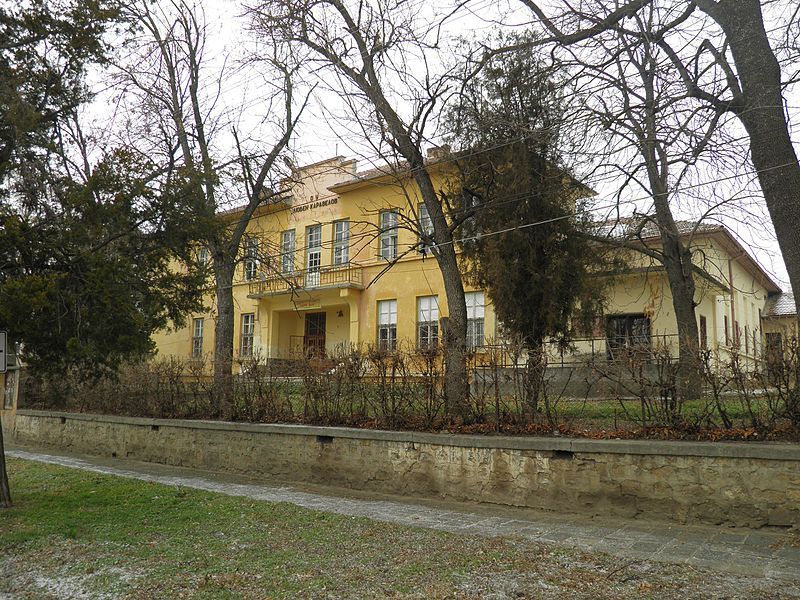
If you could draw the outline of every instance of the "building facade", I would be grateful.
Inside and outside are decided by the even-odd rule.
[[[407,174],[376,170],[358,173],[355,161],[337,157],[296,169],[283,197],[279,201],[260,207],[249,224],[233,289],[236,310],[235,345],[238,356],[286,359],[310,354],[330,356],[353,345],[408,349],[437,343],[442,319],[449,314],[442,279],[436,260],[419,241],[417,230],[431,226],[421,198]],[[696,275],[697,315],[701,346],[724,353],[735,347],[740,354],[756,360],[770,332],[786,335],[796,318],[779,286],[724,226],[698,226],[682,223],[683,231],[703,274]],[[591,356],[612,358],[616,351],[630,347],[664,345],[677,354],[676,324],[666,273],[643,254],[630,249],[626,256],[627,268],[610,279],[605,318],[567,353],[551,351],[551,360],[573,362]],[[192,315],[184,329],[160,332],[154,339],[160,356],[210,357],[213,351],[214,321],[213,293],[208,295],[206,313]],[[478,350],[498,336],[498,325],[486,291],[466,287],[469,343]],[[434,183],[442,189],[451,185],[446,176],[434,168]],[[640,235],[639,244],[658,247],[658,236]]]

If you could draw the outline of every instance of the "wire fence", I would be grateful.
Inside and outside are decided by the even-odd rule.
[[[128,364],[117,374],[86,381],[77,373],[49,380],[27,372],[20,396],[21,407],[169,418],[224,419],[255,422],[297,422],[345,426],[438,431],[444,429],[491,433],[554,433],[563,435],[734,438],[800,438],[800,353],[795,337],[760,358],[729,348],[713,351],[701,350],[694,363],[694,379],[683,381],[674,341],[623,346],[607,339],[580,339],[589,352],[542,351],[534,361],[518,344],[492,343],[469,354],[470,397],[464,406],[447,405],[441,347],[388,351],[375,347],[343,347],[323,357],[301,355],[284,360],[257,356],[239,359],[231,393],[222,400],[212,378],[208,357],[191,361],[167,357]]]

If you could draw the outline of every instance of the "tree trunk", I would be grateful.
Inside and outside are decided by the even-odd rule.
[[[214,410],[218,418],[230,418],[232,413],[233,393],[233,378],[232,374],[233,360],[234,314],[233,288],[234,266],[233,262],[226,254],[212,251],[214,258],[214,269],[216,293],[216,318],[213,365],[213,372]]]
[[[526,408],[525,412],[529,414],[532,423],[535,421],[539,412],[539,405],[543,386],[543,382],[545,367],[545,357],[543,343],[540,341],[526,345],[527,356],[524,388]]]
[[[724,30],[732,52],[741,87],[741,96],[732,108],[743,124],[749,136],[752,158],[771,218],[795,296],[796,310],[800,314],[800,199],[800,164],[791,140],[781,89],[781,70],[765,30],[760,0],[722,0],[717,3],[698,2],[699,7],[709,14]]]
[[[463,421],[468,419],[469,384],[466,357],[466,340],[467,314],[463,286],[452,242],[438,257],[448,303],[449,315],[443,338],[443,347],[445,367],[445,400],[448,413],[457,415]]]
[[[9,508],[12,506],[12,502],[5,460],[4,445],[2,426],[1,418],[0,421],[0,508]]]
[[[677,326],[679,355],[676,376],[677,397],[680,401],[697,397],[700,391],[701,379],[701,368],[699,350],[699,334],[697,324],[694,298],[695,290],[691,252],[681,241],[677,231],[662,234],[664,265],[668,276]]]

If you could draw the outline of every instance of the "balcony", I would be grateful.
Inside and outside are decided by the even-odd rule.
[[[345,288],[363,289],[362,266],[348,264],[344,265],[330,266],[317,269],[310,269],[283,274],[266,276],[262,275],[258,280],[250,282],[248,297],[255,299],[285,294],[300,290],[311,290]]]

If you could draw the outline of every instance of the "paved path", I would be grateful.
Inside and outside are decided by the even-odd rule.
[[[471,504],[419,501],[327,488],[273,485],[233,476],[128,460],[60,455],[27,449],[8,449],[7,456],[163,484],[187,487],[270,502],[285,502],[310,509],[350,516],[361,516],[380,521],[480,536],[515,536],[536,542],[604,552],[633,561],[641,559],[683,564],[742,575],[784,578],[792,589],[800,589],[800,534],[778,530],[755,530],[700,526],[684,526],[635,520],[599,519]]]

